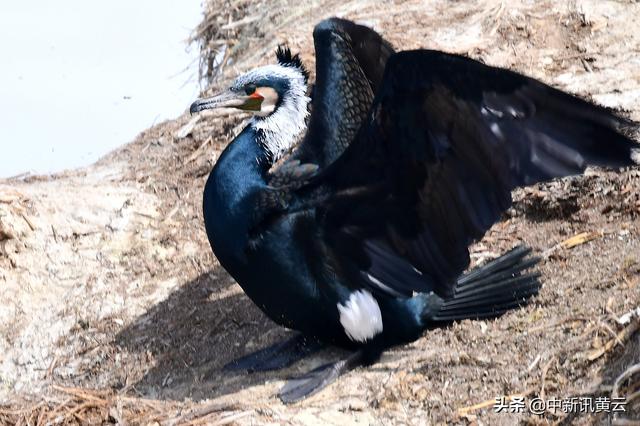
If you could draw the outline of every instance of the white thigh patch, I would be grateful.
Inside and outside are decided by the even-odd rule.
[[[344,306],[340,302],[337,306],[340,316],[340,322],[344,328],[347,335],[351,340],[363,342],[382,332],[383,326],[380,308],[375,298],[367,290],[360,290],[351,294],[349,299]]]
[[[632,148],[631,151],[631,158],[636,164],[640,164],[640,148]]]

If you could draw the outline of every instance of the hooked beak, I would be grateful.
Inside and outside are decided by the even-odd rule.
[[[247,95],[228,90],[212,97],[199,99],[192,103],[190,107],[190,115],[207,109],[221,108],[225,107],[227,108],[231,107],[249,111],[260,111],[263,97],[259,95]]]

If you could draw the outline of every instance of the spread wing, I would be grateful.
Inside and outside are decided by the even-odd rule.
[[[374,93],[382,79],[386,62],[393,52],[392,46],[371,28],[338,18],[330,18],[319,23],[313,31],[316,56],[316,81],[314,87],[311,113],[307,133],[291,156],[273,169],[268,180],[269,188],[264,191],[256,208],[255,221],[257,228],[266,217],[286,210],[293,191],[306,184],[308,179],[320,168],[329,164],[339,157],[353,139],[366,117],[374,97]]]
[[[374,97],[374,93],[382,79],[385,65],[394,48],[371,28],[338,18],[332,18],[320,22],[315,28],[313,33],[316,57],[316,81],[314,87],[311,113],[307,132],[299,147],[299,157],[302,161],[315,163],[322,168],[336,159],[352,141],[366,117]]]
[[[387,63],[386,71],[367,120],[347,150],[318,178],[325,192],[332,194],[316,203],[318,219],[323,227],[325,238],[340,268],[360,285],[390,295],[411,295],[413,291],[433,291],[444,297],[450,296],[457,278],[469,264],[468,245],[481,237],[511,204],[511,190],[518,186],[582,172],[587,165],[624,166],[632,164],[632,148],[639,146],[625,135],[625,128],[633,124],[604,109],[508,70],[490,67],[470,59],[440,52],[423,50],[394,54]]]

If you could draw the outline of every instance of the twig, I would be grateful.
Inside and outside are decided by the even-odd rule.
[[[622,346],[624,346],[624,343],[619,339],[617,334],[616,333],[608,324],[604,323],[600,323],[601,327],[608,331],[611,336],[616,342],[618,344]]]
[[[51,378],[54,370],[58,362],[58,356],[54,356],[54,357],[49,366],[47,370],[46,375],[47,378]]]
[[[212,403],[196,409],[177,417],[164,421],[162,424],[170,425],[187,423],[188,424],[194,421],[202,418],[208,416],[213,413],[223,411],[230,411],[238,408],[235,404]]]
[[[201,155],[202,152],[207,145],[213,141],[212,137],[208,137],[191,155],[187,160],[186,162],[187,164],[191,162]]]
[[[593,361],[599,358],[606,353],[612,350],[618,343],[623,344],[637,331],[640,329],[640,318],[638,318],[634,321],[633,321],[613,338],[600,348],[588,352],[587,357],[588,360]]]
[[[227,30],[234,29],[240,26],[252,23],[260,19],[263,16],[257,15],[253,15],[255,16],[248,16],[241,19],[237,21],[226,24],[221,26],[220,29],[223,30]]]
[[[620,396],[620,390],[622,383],[628,379],[635,374],[640,372],[640,363],[631,366],[620,375],[615,381],[613,386],[612,395],[615,398]],[[636,398],[627,397],[627,402]],[[639,394],[638,390],[631,395],[637,395]]]
[[[57,244],[58,242],[58,236],[54,226],[51,223],[52,236],[53,234],[54,240]]]
[[[23,219],[27,224],[31,230],[32,231],[36,231],[37,227],[34,224],[27,216],[25,213],[21,213],[21,216]]]
[[[539,326],[533,327],[527,330],[527,333],[531,333],[557,327],[567,323],[576,322],[587,322],[593,320],[590,318],[579,316],[570,316],[572,317],[565,318],[554,322],[550,324],[541,325]]]
[[[45,423],[51,422],[61,410],[62,408],[66,406],[71,402],[72,402],[74,398],[68,398],[63,401],[54,407],[45,417]],[[35,408],[31,410],[35,412]]]
[[[457,414],[460,416],[466,416],[471,412],[490,407],[495,406],[497,398],[489,399],[473,405],[457,409]],[[504,401],[510,401],[515,398],[520,398],[525,397],[533,393],[534,391],[532,388],[523,392],[504,396]]]
[[[535,367],[541,359],[541,355],[539,354],[538,354],[535,359],[531,362],[527,369],[528,373],[529,372],[535,368]]]
[[[600,232],[583,232],[572,237],[560,243],[561,248],[569,249],[593,240],[602,236],[603,234]]]
[[[545,398],[545,386],[546,378],[548,371],[552,364],[556,359],[555,354],[548,362],[547,364],[546,364],[542,367],[541,380],[540,399],[544,400]]]
[[[0,194],[0,203],[2,203],[9,204],[22,199],[25,198],[24,195],[16,191],[12,191],[11,193],[4,193]]]
[[[71,395],[75,396],[81,399],[92,400],[95,402],[106,403],[106,399],[98,397],[91,394],[81,388],[67,387],[56,385],[52,385],[53,388],[61,392]]]
[[[197,419],[194,419],[188,423],[185,424],[185,426],[190,426],[194,425],[203,424],[215,426],[220,426],[228,424],[233,422],[243,417],[245,417],[254,412],[252,411],[242,411],[222,418],[216,422],[213,423],[209,422],[209,418],[213,413],[208,414]]]
[[[213,423],[214,426],[220,426],[228,424],[243,417],[249,416],[252,412],[253,411],[244,411],[227,417],[222,419],[217,422]]]
[[[545,259],[551,256],[553,253],[562,248],[566,249],[570,249],[577,246],[601,237],[605,234],[602,232],[583,232],[552,246],[549,248],[543,251],[542,256]]]
[[[620,390],[624,382],[626,381],[634,375],[640,372],[640,363],[632,365],[619,376],[614,382],[611,398],[618,398],[621,394]],[[612,424],[617,425],[640,425],[640,421],[631,419],[617,417],[618,413],[614,413]],[[640,390],[633,389],[632,393],[626,395],[625,398],[627,404],[639,398],[640,398]]]

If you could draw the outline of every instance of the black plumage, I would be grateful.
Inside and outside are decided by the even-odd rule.
[[[384,80],[372,106],[370,119],[361,129],[347,152],[323,174],[322,184],[330,187],[330,193],[339,194],[358,188],[356,197],[323,200],[321,205],[327,218],[328,231],[334,234],[335,246],[360,245],[366,258],[367,246],[358,242],[373,241],[404,257],[416,268],[424,272],[434,291],[444,297],[451,295],[457,276],[469,265],[468,246],[474,240],[480,238],[511,204],[511,191],[515,187],[582,172],[587,165],[632,166],[631,151],[636,145],[626,136],[635,124],[602,108],[511,71],[488,66],[464,57],[433,51],[420,50],[395,54],[387,63]],[[424,291],[424,286],[418,286],[413,290]]]
[[[480,238],[510,205],[512,188],[581,172],[589,165],[616,167],[632,165],[637,144],[629,136],[638,126],[614,113],[515,72],[488,66],[461,56],[426,50],[397,52],[372,29],[336,18],[321,22],[315,29],[316,75],[310,118],[306,120],[305,86],[308,75],[298,57],[281,48],[278,53],[280,68],[261,68],[240,76],[228,91],[216,97],[194,102],[190,111],[229,105],[259,113],[222,153],[206,184],[203,204],[206,230],[212,247],[221,264],[235,278],[249,296],[272,320],[305,335],[237,360],[233,367],[255,370],[283,367],[328,343],[353,349],[352,355],[288,383],[279,395],[286,403],[304,398],[355,366],[374,362],[385,348],[417,339],[428,327],[460,319],[496,316],[525,302],[540,290],[539,274],[526,271],[538,261],[526,247],[518,247],[486,265],[464,274],[469,264],[468,244]],[[268,102],[275,90],[279,103]],[[279,159],[299,141],[287,158]]]
[[[304,160],[313,162],[323,167],[335,160],[350,144],[367,115],[376,90],[382,80],[385,64],[394,51],[390,44],[369,28],[336,18],[319,23],[314,30],[314,44],[316,52],[316,80],[314,88],[314,98],[308,130],[300,146],[299,155]]]

